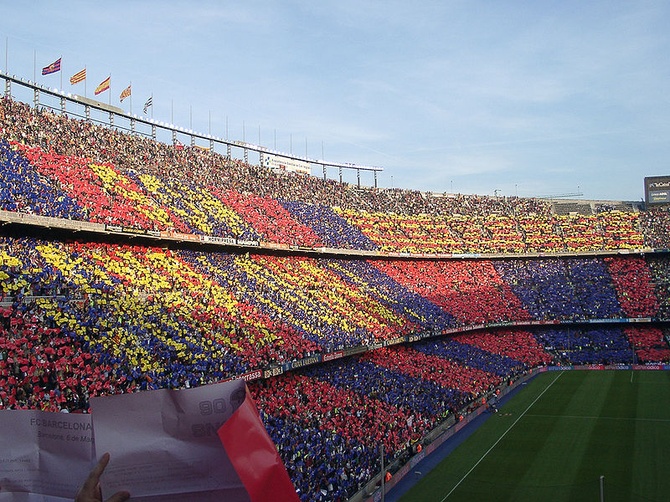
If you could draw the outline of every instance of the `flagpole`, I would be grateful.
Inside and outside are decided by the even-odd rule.
[[[59,72],[60,74],[60,85],[61,93],[63,90],[63,74],[62,67]],[[61,59],[61,67],[62,65],[62,54],[59,58],[60,61]]]
[[[130,85],[129,86],[131,89],[131,93],[129,97],[130,99],[130,114],[132,117],[132,81],[130,81]]]
[[[34,57],[33,74],[33,81],[36,82],[36,50],[34,50]]]
[[[5,63],[5,73],[8,75],[8,35],[6,38]]]
[[[85,83],[85,91],[84,96],[86,99],[87,95],[87,71],[86,64],[84,69],[85,71],[84,85]]]
[[[108,103],[111,107],[111,97],[112,93],[111,80],[111,74],[110,72],[108,79],[109,77],[109,96]]]

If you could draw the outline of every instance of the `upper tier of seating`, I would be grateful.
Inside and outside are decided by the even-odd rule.
[[[2,98],[0,102],[0,209],[155,231],[167,231],[269,242],[293,246],[323,247],[402,253],[490,253],[571,252],[668,247],[669,213],[659,210],[638,212],[607,208],[588,214],[555,214],[550,202],[537,199],[434,194],[395,189],[360,189],[350,185],[312,177],[276,173],[196,147],[176,148],[141,136],[118,131]]]

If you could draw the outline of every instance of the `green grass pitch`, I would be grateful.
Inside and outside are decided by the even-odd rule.
[[[600,501],[601,475],[604,501],[670,501],[670,373],[661,371],[564,371],[543,373],[529,383],[435,469],[429,473],[409,492],[402,498],[402,502],[513,501]]]

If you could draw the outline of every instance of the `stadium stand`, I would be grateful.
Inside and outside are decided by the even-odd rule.
[[[5,185],[15,184],[11,190],[24,190],[25,197],[5,197],[7,210],[17,210],[18,205],[29,213],[129,226],[146,230],[171,229],[183,232],[312,246],[319,242],[334,248],[425,253],[511,253],[635,249],[645,245],[641,226],[656,227],[658,223],[645,224],[646,212],[622,211],[615,206],[587,214],[553,214],[551,203],[533,199],[428,194],[399,190],[358,189],[329,180],[282,175],[198,148],[178,148],[82,121],[76,121],[46,110],[33,111],[29,106],[5,98],[1,100],[4,152],[11,148],[16,155],[28,157],[20,179],[7,179]],[[268,234],[278,213],[281,217],[283,237]],[[278,206],[279,202],[292,216],[292,222]],[[240,200],[248,200],[246,212],[241,210]],[[40,187],[36,196],[30,189]],[[648,214],[655,221],[657,212]]]
[[[168,145],[6,98],[0,98],[0,209],[14,215],[31,215],[128,229],[127,235],[71,233],[11,224],[0,230],[0,409],[33,409],[86,413],[91,396],[193,386],[244,376],[302,500],[343,501],[361,494],[380,470],[379,445],[384,444],[386,466],[406,460],[434,429],[450,425],[491,395],[535,368],[553,365],[670,364],[669,333],[663,322],[670,320],[670,259],[666,253],[648,251],[668,248],[669,222],[667,210],[630,211],[620,205],[579,205],[579,211],[556,211],[552,202],[535,199],[423,193],[397,189],[360,189],[330,180],[282,174],[199,148]],[[256,242],[256,247],[211,247],[196,239],[187,242],[132,240],[137,235],[206,237]]]
[[[562,364],[575,365],[582,365],[599,364],[610,365],[631,363],[633,351],[629,340],[620,328],[564,329],[546,329],[541,331],[536,335],[543,345],[557,356]]]

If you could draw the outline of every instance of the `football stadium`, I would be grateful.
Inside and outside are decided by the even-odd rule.
[[[152,396],[157,390],[192,390],[223,382],[243,381],[294,489],[294,501],[419,500],[598,500],[661,500],[668,491],[665,456],[668,448],[667,371],[669,367],[670,221],[663,179],[647,179],[647,201],[634,203],[467,195],[360,186],[298,172],[310,159],[285,159],[254,144],[228,142],[133,117],[100,102],[64,94],[3,72],[4,93],[0,103],[0,329],[0,410],[34,410],[60,417],[92,415],[96,425],[96,398]],[[4,477],[0,490],[45,493],[38,488],[16,487]],[[214,399],[201,413],[223,411],[225,402]]]

